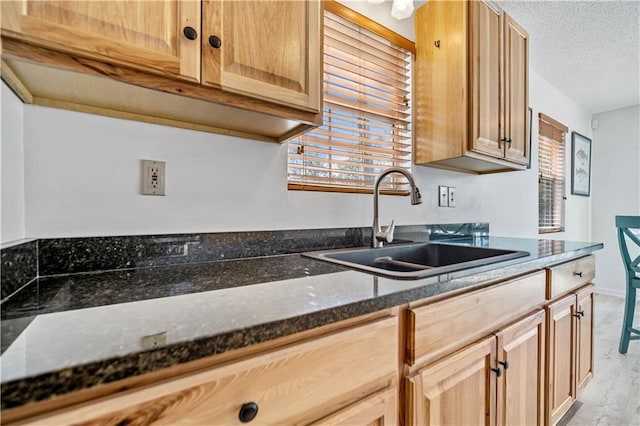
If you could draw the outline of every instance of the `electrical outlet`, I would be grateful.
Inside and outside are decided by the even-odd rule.
[[[438,202],[440,207],[447,207],[449,206],[448,202],[449,198],[448,191],[448,187],[446,186],[439,186],[439,197]]]
[[[157,348],[166,345],[167,332],[161,332],[153,335],[143,336],[141,340],[141,345],[143,350],[147,350]]]
[[[165,192],[166,168],[166,163],[162,161],[142,160],[142,178],[141,193],[144,195],[158,195],[162,196],[166,195]]]
[[[456,199],[457,201],[456,189],[455,187],[448,187],[448,207],[456,207]]]

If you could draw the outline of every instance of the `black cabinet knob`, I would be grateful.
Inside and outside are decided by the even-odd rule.
[[[247,423],[253,420],[256,416],[258,412],[259,406],[254,402],[250,402],[242,405],[238,414],[239,420],[243,423]]]
[[[502,373],[502,369],[499,367],[497,368],[491,368],[492,371],[495,372],[497,377],[501,377]]]
[[[580,271],[581,272],[574,272],[574,275],[580,277],[584,276],[582,275],[584,274]]]
[[[186,38],[190,40],[196,40],[198,36],[198,35],[197,31],[193,28],[189,26],[187,26],[183,28],[183,33]]]
[[[509,368],[509,362],[507,361],[500,361],[497,363],[503,366],[505,370]]]
[[[208,40],[211,47],[216,48],[220,48],[222,43],[220,38],[214,35],[211,35]]]

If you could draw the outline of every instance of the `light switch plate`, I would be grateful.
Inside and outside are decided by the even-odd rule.
[[[448,187],[448,207],[456,207],[457,196],[455,187]]]
[[[166,195],[165,191],[166,171],[166,164],[164,161],[142,160],[142,176],[141,193],[144,195],[157,195],[162,196]]]
[[[446,186],[439,186],[439,197],[438,202],[440,207],[447,207],[449,206],[448,202],[449,198],[448,193],[448,187]]]

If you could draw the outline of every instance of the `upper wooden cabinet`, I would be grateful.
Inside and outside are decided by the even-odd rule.
[[[2,56],[9,71],[3,73],[4,80],[19,80],[9,83],[24,100],[40,104],[198,129],[264,140],[282,141],[321,123],[322,24],[321,3],[317,0],[299,1],[165,0],[93,1],[2,1]],[[175,95],[159,97],[158,92]],[[106,77],[112,81],[98,80],[96,77]],[[179,122],[194,124],[187,127]],[[130,86],[116,85],[116,81]]]
[[[504,78],[504,116],[503,137],[508,138],[508,143],[505,147],[505,157],[510,160],[524,165],[528,164],[530,155],[528,142],[529,138],[528,89],[528,33],[508,15],[504,13],[504,67],[505,71]]]
[[[314,111],[319,109],[321,70],[320,62],[321,41],[319,8],[313,3],[298,1],[237,1],[232,0],[212,1],[204,0],[203,5],[203,83],[220,86],[227,90],[288,105],[294,105]]]
[[[199,35],[201,18],[201,5],[199,1],[53,1],[49,0],[43,1],[2,1],[2,34],[14,36],[24,41],[66,52],[80,54],[97,59],[194,81],[200,81],[200,44],[197,40],[190,40],[184,33]],[[190,33],[186,28],[194,29]]]
[[[416,13],[415,106],[415,163],[460,171],[479,173],[525,169],[529,159],[528,133],[528,36],[525,30],[503,12],[483,2],[445,1],[425,3]]]

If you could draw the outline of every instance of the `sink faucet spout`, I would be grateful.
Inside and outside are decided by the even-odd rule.
[[[373,248],[383,247],[383,242],[385,241],[389,243],[393,241],[393,234],[395,227],[395,223],[393,220],[389,227],[382,230],[379,221],[378,207],[379,203],[379,187],[382,180],[387,176],[393,173],[399,173],[405,176],[410,184],[411,200],[412,205],[420,204],[422,202],[420,193],[413,176],[408,170],[396,167],[385,169],[377,178],[374,185],[374,207],[372,233],[372,242],[371,244]]]

